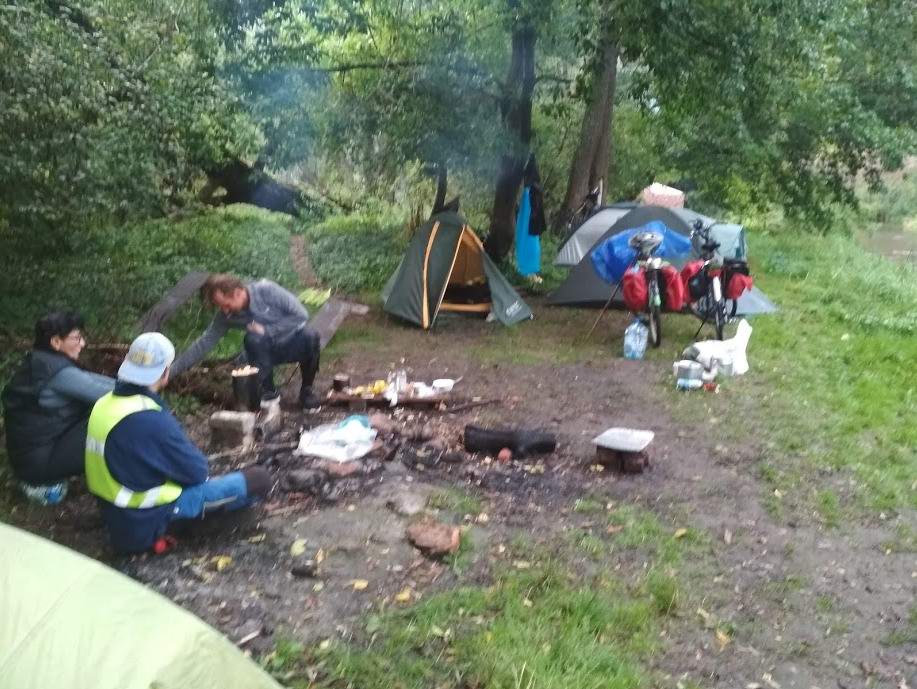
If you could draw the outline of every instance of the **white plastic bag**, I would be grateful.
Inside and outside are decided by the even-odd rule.
[[[368,416],[351,416],[339,423],[322,425],[303,432],[295,453],[299,455],[314,456],[339,462],[344,462],[362,457],[372,449],[377,432],[369,426]]]
[[[749,370],[746,350],[753,329],[744,318],[739,323],[735,337],[725,340],[708,340],[694,343],[683,352],[683,358],[697,361],[708,370],[712,368],[715,360],[725,361],[731,358],[733,375],[742,375]]]

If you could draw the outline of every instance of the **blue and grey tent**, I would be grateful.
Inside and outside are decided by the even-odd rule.
[[[607,302],[613,289],[597,272],[591,256],[596,247],[618,234],[657,222],[687,239],[695,222],[699,220],[704,228],[710,228],[711,236],[721,244],[720,253],[725,258],[747,258],[747,248],[744,227],[722,223],[687,209],[652,206],[638,206],[617,219],[595,242],[590,249],[571,270],[566,280],[548,297],[547,304],[558,305],[601,306]],[[739,298],[736,315],[750,315],[776,312],[777,306],[756,287]],[[612,303],[617,307],[624,308],[623,297],[620,292]],[[672,260],[673,265],[681,266],[693,256],[687,255],[680,259]]]

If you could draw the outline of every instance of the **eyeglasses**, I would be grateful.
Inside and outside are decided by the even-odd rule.
[[[69,333],[63,340],[66,340],[78,342],[80,341],[84,343],[86,342],[85,336],[81,332]]]

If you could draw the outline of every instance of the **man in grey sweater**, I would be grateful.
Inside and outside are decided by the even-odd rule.
[[[264,279],[246,283],[234,276],[226,274],[212,274],[201,288],[202,298],[220,309],[206,331],[171,365],[172,374],[176,375],[199,363],[216,345],[230,328],[245,329],[244,347],[248,362],[258,368],[262,392],[266,397],[276,394],[272,368],[278,363],[299,363],[303,381],[298,399],[305,410],[314,409],[321,405],[311,388],[319,366],[320,343],[319,334],[307,326],[309,313],[295,296],[272,281]]]

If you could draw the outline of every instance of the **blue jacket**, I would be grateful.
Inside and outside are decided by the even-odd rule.
[[[144,394],[162,407],[162,411],[151,410],[134,413],[120,421],[111,431],[105,443],[105,461],[112,476],[120,483],[134,491],[145,491],[171,480],[183,486],[191,486],[205,482],[208,477],[208,464],[206,456],[193,444],[160,397],[147,388],[118,381],[114,390],[115,395],[128,396],[138,394]],[[101,510],[115,550],[122,553],[142,552],[151,548],[156,539],[163,535],[171,519],[174,503],[146,509],[133,509],[121,508],[100,499]]]

